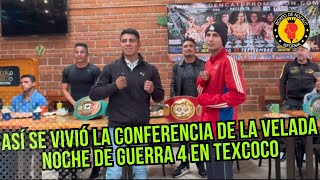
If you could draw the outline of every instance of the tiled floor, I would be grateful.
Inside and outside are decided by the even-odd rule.
[[[246,160],[240,161],[240,171],[237,170],[235,162],[233,167],[234,171],[234,179],[268,179],[268,160],[263,160],[261,168],[258,166],[259,160],[254,160]],[[166,176],[162,176],[162,166],[158,165],[148,166],[148,179],[172,179],[171,174],[176,168],[179,164],[169,165],[165,165],[166,172]],[[180,178],[174,178],[177,179],[200,179],[200,175],[199,177],[196,166],[194,163],[190,163],[191,172]],[[55,171],[43,171],[43,179],[57,179],[58,175]],[[90,173],[90,169],[78,173],[79,179],[88,179]],[[286,180],[286,163],[282,161],[281,166],[281,178]],[[275,179],[274,165],[274,161],[272,161],[272,178]],[[104,168],[100,177],[100,179],[105,179],[105,168]],[[302,170],[303,177],[306,173],[306,168],[304,163]],[[298,170],[296,167],[296,179],[300,179]],[[202,178],[205,179],[207,178]]]

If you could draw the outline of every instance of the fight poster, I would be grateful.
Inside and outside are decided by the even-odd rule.
[[[182,41],[187,37],[193,38],[196,42],[197,52],[198,57],[204,60],[208,58],[209,54],[204,40],[205,30],[209,25],[215,22],[224,22],[228,27],[228,40],[225,47],[230,54],[237,60],[256,61],[261,60],[266,61],[291,60],[295,58],[295,49],[285,48],[279,45],[274,39],[272,31],[275,19],[284,12],[291,11],[300,12],[308,20],[311,31],[307,42],[311,45],[312,57],[312,61],[320,61],[319,40],[320,28],[319,1],[267,1],[233,2],[229,2],[196,3],[192,4],[171,4],[167,6],[168,18],[168,52],[172,61],[177,61],[183,58],[182,53]]]

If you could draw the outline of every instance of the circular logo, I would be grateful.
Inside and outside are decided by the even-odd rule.
[[[91,116],[99,112],[100,108],[101,108],[100,103],[99,101],[92,101],[89,97],[87,98],[86,98],[79,100],[78,108],[77,106],[76,109],[77,110],[79,115],[84,116]]]
[[[187,120],[191,118],[195,113],[195,109],[196,109],[194,105],[190,100],[183,98],[173,103],[173,105],[171,107],[171,113],[174,118],[181,120]]]
[[[274,22],[273,31],[274,38],[278,43],[280,45],[286,48],[296,48],[303,45],[305,43],[306,43],[309,37],[310,33],[310,26],[308,21],[301,13],[292,11],[288,11],[283,13],[278,16]]]
[[[312,114],[313,115],[317,117],[318,119],[320,116],[320,97],[318,97],[320,96],[316,97],[311,100],[310,107],[310,111]]]

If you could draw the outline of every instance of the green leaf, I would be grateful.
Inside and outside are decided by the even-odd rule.
[[[35,51],[36,55],[40,57],[40,56],[44,55],[45,51],[45,47],[44,47],[40,45],[38,45],[37,47],[36,45]]]
[[[159,16],[157,19],[157,23],[162,26],[167,26],[168,21],[167,16]]]

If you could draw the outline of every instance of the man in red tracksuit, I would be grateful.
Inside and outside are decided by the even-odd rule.
[[[222,23],[215,23],[209,26],[208,26],[205,32],[205,41],[210,52],[211,56],[205,65],[204,71],[201,72],[197,80],[197,89],[199,93],[198,98],[198,102],[203,106],[202,110],[201,121],[208,121],[212,123],[214,133],[216,134],[216,122],[218,121],[237,120],[238,105],[244,102],[246,98],[246,89],[243,78],[242,70],[239,64],[229,55],[224,47],[227,41],[227,37],[228,27]],[[215,151],[212,147],[211,156],[211,162],[207,162],[207,175],[208,179],[228,179],[233,178],[232,163],[231,161],[215,161]]]

